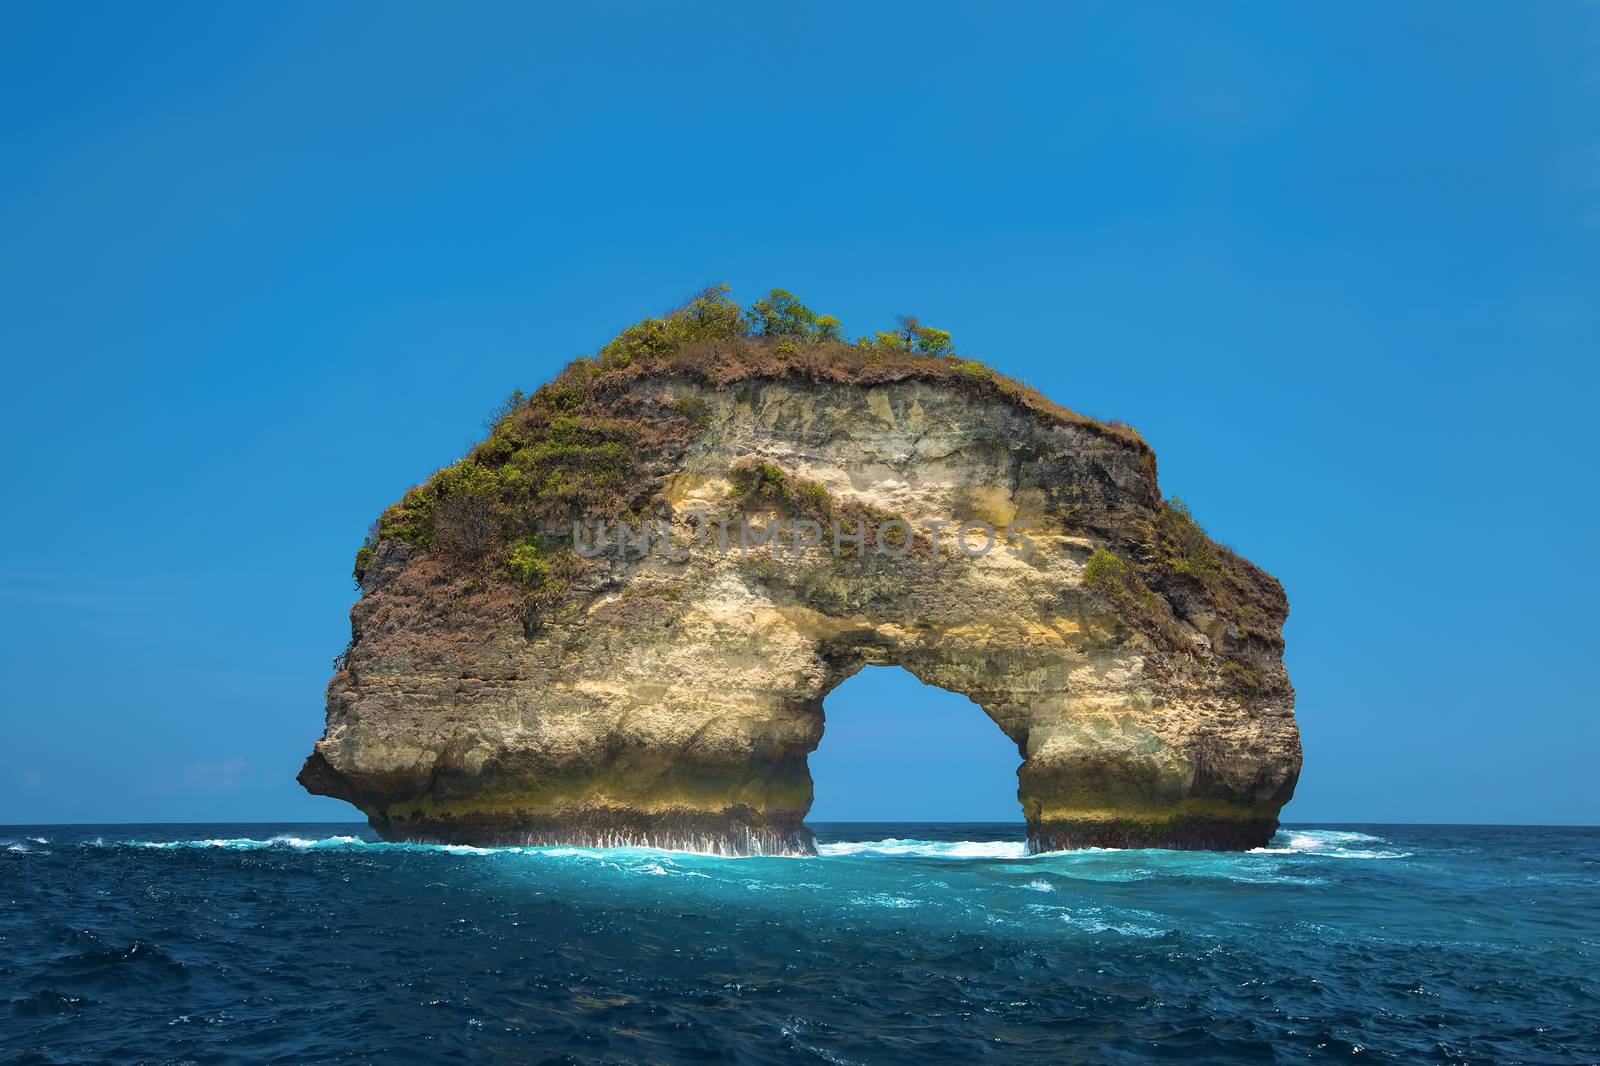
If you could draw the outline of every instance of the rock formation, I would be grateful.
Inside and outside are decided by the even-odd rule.
[[[892,664],[977,702],[1022,753],[1018,794],[1033,850],[1095,846],[1241,849],[1266,844],[1296,783],[1301,753],[1281,647],[1287,600],[1276,580],[1209,538],[1181,505],[1162,501],[1153,452],[1131,428],[1082,418],[975,362],[944,355],[946,336],[917,325],[850,345],[797,302],[764,321],[714,289],[674,313],[641,323],[528,398],[514,397],[485,441],[387,510],[359,554],[351,642],[327,690],[327,730],[299,775],[307,789],[355,803],[385,838],[484,844],[648,844],[735,853],[808,852],[809,754],[822,738],[825,695],[865,664]]]

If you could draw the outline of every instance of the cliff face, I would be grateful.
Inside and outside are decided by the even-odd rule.
[[[642,358],[578,368],[512,409],[486,443],[391,508],[357,564],[363,595],[352,611],[353,641],[328,689],[326,732],[300,774],[307,789],[355,803],[386,838],[479,843],[643,843],[742,853],[808,851],[811,784],[805,760],[822,737],[824,696],[865,664],[892,664],[977,702],[1021,751],[1018,796],[1035,850],[1095,845],[1242,848],[1266,843],[1295,784],[1301,756],[1280,636],[1287,600],[1273,578],[1211,541],[1182,508],[1162,503],[1150,450],[1129,430],[1076,417],[967,362],[860,359],[827,348],[790,351],[743,339],[735,359]],[[609,519],[603,550],[595,554],[599,518]],[[617,519],[633,533],[618,547]],[[574,548],[572,518],[585,524]]]

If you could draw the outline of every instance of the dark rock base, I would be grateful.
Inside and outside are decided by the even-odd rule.
[[[1278,818],[1230,819],[1193,816],[1158,822],[1119,820],[1055,822],[1029,825],[1028,852],[1033,853],[1093,848],[1242,851],[1264,846],[1270,842],[1278,827]]]
[[[814,855],[816,851],[812,832],[803,825],[780,827],[757,825],[737,818],[688,815],[652,817],[601,814],[562,819],[543,816],[503,820],[441,818],[393,820],[375,815],[368,820],[385,841],[449,844],[485,847],[643,847],[731,856]]]

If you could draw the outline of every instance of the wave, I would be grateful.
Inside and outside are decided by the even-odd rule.
[[[906,856],[947,859],[1068,860],[1121,854],[1131,857],[1137,852],[1113,848],[1088,848],[1029,855],[1024,842],[967,840],[945,842],[906,838],[888,838],[874,841],[837,842],[817,845],[818,854],[824,857],[880,856],[897,857]],[[1250,855],[1297,855],[1350,859],[1388,859],[1408,857],[1413,853],[1375,845],[1388,844],[1383,838],[1358,831],[1305,829],[1279,831],[1268,845],[1243,853]],[[1225,859],[1238,853],[1152,851],[1148,854],[1173,857]]]
[[[817,845],[817,852],[821,857],[878,856],[911,856],[947,859],[1018,859],[1026,857],[1026,843],[1018,841],[955,841],[943,842],[906,838],[888,838],[876,841],[844,842]]]
[[[574,846],[511,846],[483,847],[468,845],[373,841],[346,835],[312,839],[284,835],[267,838],[218,838],[166,841],[107,841],[100,837],[86,843],[91,847],[129,847],[159,849],[226,849],[230,850],[356,848],[395,849],[471,855],[516,854],[540,855],[557,858],[598,858],[623,855],[689,855],[708,858],[730,858],[711,852],[631,846],[598,848]],[[934,841],[906,838],[889,838],[884,840],[819,844],[818,855],[825,858],[857,856],[914,856],[951,859],[1018,859],[1026,857],[1026,843],[1018,841]],[[768,856],[791,859],[795,856]]]
[[[12,852],[28,854],[32,849],[29,845],[49,845],[49,839],[39,836],[28,836],[20,839],[14,839],[10,838],[0,839],[0,847]]]
[[[339,836],[317,839],[311,839],[288,836],[276,836],[269,838],[217,838],[169,841],[148,841],[144,840],[108,841],[98,837],[85,843],[90,847],[128,847],[164,850],[177,849],[206,849],[253,850],[267,848],[290,848],[302,850],[313,848],[359,846],[369,843],[355,836]]]
[[[347,834],[317,838],[281,835],[264,838],[239,837],[161,841],[92,839],[81,846],[113,848],[316,851],[346,849],[383,849],[479,856],[517,854],[562,858],[612,859],[625,857],[676,856],[719,859],[730,857],[700,851],[643,847],[513,846],[483,847],[461,844],[436,844],[374,841]],[[1131,859],[1137,852],[1092,848],[1030,856],[1023,841],[981,840],[941,841],[894,837],[875,840],[833,842],[817,844],[818,859],[885,858],[918,858],[943,860],[1068,861],[1122,855]],[[1409,857],[1412,853],[1388,847],[1384,838],[1356,831],[1299,829],[1279,831],[1268,845],[1242,853],[1248,856],[1303,856],[1309,858],[1386,860]],[[1179,857],[1225,859],[1227,853],[1149,852],[1180,861]],[[28,838],[28,842],[3,842],[12,853],[29,854],[43,838]]]
[[[1355,831],[1325,830],[1280,830],[1267,846],[1250,850],[1250,854],[1297,855],[1347,859],[1389,859],[1410,857],[1411,852],[1390,849],[1348,846],[1355,844],[1385,844],[1384,838]]]

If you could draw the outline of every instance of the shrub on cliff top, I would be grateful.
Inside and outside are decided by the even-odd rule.
[[[725,340],[748,335],[746,315],[731,298],[727,285],[717,285],[702,291],[681,307],[662,317],[652,317],[628,327],[616,338],[601,349],[598,356],[598,366],[601,371],[621,370],[638,360],[666,354],[693,342]]]
[[[900,320],[901,326],[901,333],[910,349],[929,356],[940,356],[949,355],[953,350],[951,334],[945,331],[925,326],[914,316],[902,316]]]
[[[761,336],[813,336],[818,332],[820,316],[802,303],[791,293],[782,289],[772,289],[766,297],[756,300],[750,307],[747,317],[753,334]]]

